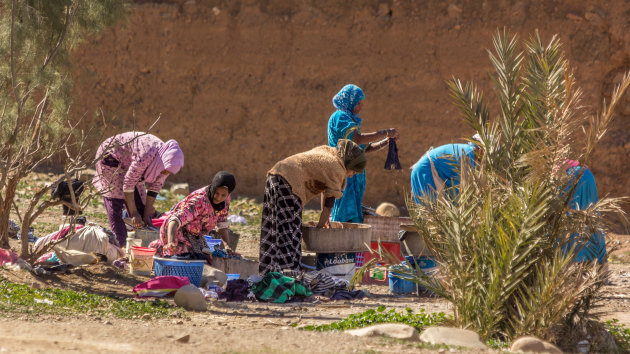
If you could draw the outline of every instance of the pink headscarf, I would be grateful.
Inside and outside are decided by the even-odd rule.
[[[171,174],[175,174],[184,166],[184,155],[176,141],[171,139],[164,143],[158,152],[158,154],[153,161],[148,167],[144,175],[146,183],[156,182],[160,177],[160,173],[164,170],[168,170]]]

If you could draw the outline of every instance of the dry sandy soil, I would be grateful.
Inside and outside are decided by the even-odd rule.
[[[330,352],[415,352],[428,349],[381,338],[356,338],[340,333],[316,333],[298,330],[288,325],[296,323],[302,325],[329,323],[380,305],[401,310],[407,307],[417,310],[451,313],[448,304],[442,300],[424,297],[400,296],[389,294],[387,286],[361,285],[360,289],[367,290],[372,296],[362,300],[343,302],[284,304],[210,302],[208,313],[186,313],[181,318],[124,320],[111,317],[40,315],[20,315],[0,316],[0,353],[5,349],[11,352],[99,352],[110,350],[125,352],[151,351],[156,352]],[[57,287],[116,297],[133,297],[132,287],[150,278],[130,274],[119,269],[102,264],[77,268],[69,273],[56,273],[37,277],[27,272],[15,272],[0,268],[0,276],[15,282],[44,287]],[[603,319],[615,318],[630,327],[630,235],[609,234],[608,245],[617,248],[610,258],[612,275],[610,285],[606,286],[602,303]],[[231,225],[241,235],[237,250],[245,256],[257,258],[259,246],[258,225]],[[41,236],[57,228],[60,221],[58,209],[45,210],[35,226],[36,235]],[[54,176],[46,174],[34,174],[24,181],[26,187],[19,189],[17,203],[23,205],[33,191]],[[247,216],[258,215],[260,205],[243,198],[233,202],[231,212]],[[100,201],[85,209],[88,220],[107,225]],[[304,221],[312,220],[318,214],[312,210],[305,210]],[[188,333],[191,337],[188,343],[183,344],[175,341]],[[158,209],[163,210],[172,201],[168,198]],[[18,250],[17,240],[11,240],[12,249]]]
[[[289,325],[323,324],[339,320],[349,315],[382,305],[400,310],[409,307],[415,310],[452,313],[446,301],[432,298],[391,295],[385,286],[363,285],[359,288],[370,291],[371,297],[362,300],[330,302],[286,304],[209,302],[209,312],[201,313],[186,312],[182,318],[162,319],[124,320],[114,318],[82,316],[72,318],[53,315],[36,315],[0,318],[0,351],[21,352],[66,352],[70,351],[89,352],[116,351],[125,352],[304,352],[310,353],[347,352],[378,352],[391,353],[414,352],[432,352],[417,345],[381,338],[357,338],[341,333],[316,333],[295,329]],[[12,281],[29,284],[37,283],[45,287],[61,287],[112,296],[133,297],[132,287],[148,278],[128,274],[107,265],[93,265],[76,269],[70,273],[35,277],[29,273],[0,270],[0,275]],[[630,327],[630,263],[612,263],[611,284],[605,287],[602,303],[603,319],[616,318]],[[611,243],[620,242],[614,258],[618,259],[630,251],[630,236],[613,235]],[[246,238],[238,247],[246,256],[258,249],[255,240]],[[186,335],[191,335],[187,344],[175,341]]]

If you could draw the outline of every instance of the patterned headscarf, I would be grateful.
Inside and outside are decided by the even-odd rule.
[[[162,145],[159,150],[157,155],[147,169],[144,176],[146,181],[150,183],[157,181],[160,177],[160,173],[164,170],[168,170],[171,174],[175,174],[184,166],[184,155],[177,142],[177,141],[171,139]]]
[[[361,147],[357,144],[347,139],[340,139],[337,144],[337,151],[339,158],[343,160],[345,168],[348,170],[352,170],[356,172],[361,172],[365,169],[367,162],[365,153]]]
[[[225,209],[225,201],[218,204],[214,204],[213,198],[214,194],[218,188],[223,187],[228,187],[228,194],[231,194],[234,189],[236,184],[235,177],[230,173],[226,171],[219,171],[214,177],[211,183],[207,189],[207,194],[211,204],[214,210],[219,211]]]
[[[332,99],[333,104],[336,109],[343,111],[354,117],[354,109],[359,102],[365,98],[365,96],[361,88],[353,84],[348,84],[343,87]]]

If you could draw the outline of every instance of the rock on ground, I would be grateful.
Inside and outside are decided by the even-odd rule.
[[[177,305],[191,311],[206,311],[207,305],[204,297],[202,292],[198,288],[191,284],[182,287],[175,292],[174,300]]]
[[[414,341],[419,341],[418,333],[415,328],[408,325],[402,324],[389,323],[387,324],[381,324],[368,327],[350,330],[345,331],[345,332],[354,336],[366,337],[367,336],[383,336],[393,338]]]
[[[479,335],[472,331],[458,328],[442,327],[431,327],[424,330],[420,336],[421,341],[432,344],[441,344],[449,346],[456,346],[474,349],[487,349],[486,345],[479,340]]]
[[[226,273],[218,269],[211,267],[207,265],[204,265],[201,283],[202,287],[208,283],[215,284],[219,286],[224,286],[227,281],[227,277]]]
[[[510,351],[515,352],[547,353],[558,354],[562,353],[562,351],[554,345],[538,338],[533,336],[524,336],[526,337],[521,337],[513,341]]]

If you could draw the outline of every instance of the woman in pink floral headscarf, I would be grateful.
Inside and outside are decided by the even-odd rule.
[[[96,156],[98,160],[96,164],[96,172],[93,183],[103,197],[110,227],[116,236],[120,246],[126,245],[127,232],[122,216],[122,211],[125,206],[135,227],[140,227],[144,224],[151,225],[151,219],[155,212],[153,203],[169,174],[176,174],[182,167],[184,163],[184,155],[175,139],[164,142],[154,135],[141,132],[125,132],[106,139],[99,147]]]
[[[228,230],[230,223],[227,218],[230,204],[230,196],[236,185],[235,177],[227,171],[220,171],[214,177],[210,185],[201,188],[191,193],[160,218],[165,220],[160,230],[160,238],[151,243],[150,247],[157,248],[156,254],[163,256],[185,256],[194,259],[212,259],[211,254],[212,250],[208,248],[204,235],[217,228],[226,250],[230,256],[233,252],[228,245]]]

